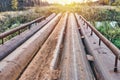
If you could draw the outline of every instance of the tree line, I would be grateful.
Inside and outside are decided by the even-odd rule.
[[[0,11],[4,11],[15,10],[20,10],[25,8],[23,7],[29,7],[38,6],[42,6],[49,5],[49,3],[44,0],[0,0]]]
[[[120,4],[120,0],[99,0],[99,3],[104,5],[108,5],[119,6]]]

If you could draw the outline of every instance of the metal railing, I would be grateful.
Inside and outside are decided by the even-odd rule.
[[[99,40],[99,45],[101,45],[101,41],[111,50],[116,57],[115,60],[114,72],[117,72],[118,70],[117,66],[118,64],[118,58],[120,61],[120,50],[112,43],[106,38],[98,31],[97,32],[96,28],[91,25],[86,19],[81,16],[80,17],[84,22],[84,26],[86,24],[88,29],[88,26],[91,30],[91,34],[90,34],[92,37],[93,33],[93,32],[98,36]]]
[[[28,27],[28,29],[30,29],[32,24],[37,23],[44,19],[45,19],[44,15],[43,17],[38,18],[32,21],[27,23],[15,28],[0,34],[0,39],[2,40],[2,44],[4,44],[4,38],[10,35],[16,33],[14,32],[18,32],[18,34],[20,34],[22,29],[24,29]]]

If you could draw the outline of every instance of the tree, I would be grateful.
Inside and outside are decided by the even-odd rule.
[[[19,10],[23,10],[25,6],[24,2],[25,4],[25,1],[23,0],[18,0],[18,4],[19,2],[18,7]],[[27,4],[27,3],[26,2],[26,4]]]
[[[117,6],[119,6],[120,4],[120,0],[115,0],[112,4],[112,5]]]
[[[12,0],[11,5],[12,3],[12,8],[13,10],[17,10],[18,8],[18,1],[16,0]]]
[[[0,0],[0,11],[7,11],[11,10],[11,0]]]
[[[99,3],[104,5],[108,5],[110,0],[99,0]]]

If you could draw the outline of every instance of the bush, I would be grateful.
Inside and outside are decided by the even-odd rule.
[[[113,28],[110,26],[108,22],[104,22],[103,25],[97,28],[98,30],[99,31],[109,40],[117,47],[120,49],[120,28],[117,26]]]

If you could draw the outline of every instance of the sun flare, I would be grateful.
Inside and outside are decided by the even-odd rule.
[[[86,2],[90,0],[46,0],[50,3],[58,3],[63,5],[72,3],[73,2]],[[96,0],[91,0],[94,1],[98,1]]]

